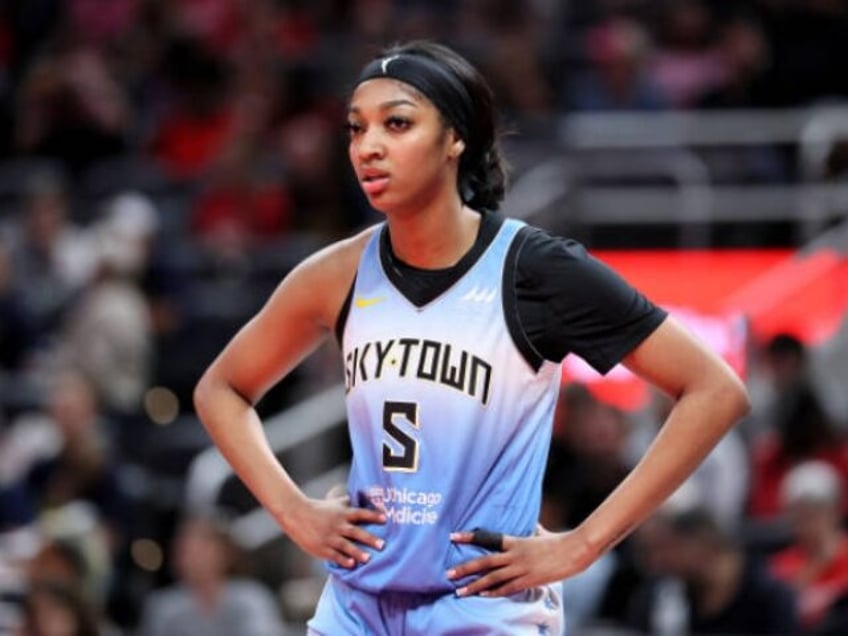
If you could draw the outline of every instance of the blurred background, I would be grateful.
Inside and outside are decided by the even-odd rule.
[[[586,573],[567,583],[566,608],[573,634],[848,633],[848,498],[848,89],[848,3],[843,0],[316,0],[5,0],[0,3],[0,634],[302,635],[323,581],[322,567],[299,553],[233,477],[192,412],[191,390],[205,367],[294,264],[319,247],[375,221],[346,163],[344,121],[346,93],[361,64],[392,41],[434,36],[468,56],[488,76],[500,103],[513,180],[503,212],[577,239],[690,326],[728,359],[749,385],[755,409],[649,523]],[[568,360],[545,484],[543,522],[552,529],[572,528],[616,485],[658,430],[669,404],[619,368],[601,380],[578,361]],[[307,492],[319,497],[345,478],[349,456],[338,353],[331,343],[259,404],[274,450]]]

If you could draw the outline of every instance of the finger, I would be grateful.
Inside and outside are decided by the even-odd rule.
[[[372,510],[364,508],[348,508],[345,514],[346,520],[354,524],[361,523],[368,523],[385,524],[387,519],[384,512],[377,510]]]
[[[366,563],[370,560],[371,556],[368,552],[364,551],[355,544],[342,536],[338,536],[335,540],[331,542],[331,546],[336,550],[352,558],[361,563]]]
[[[356,560],[345,554],[337,550],[329,548],[321,555],[325,560],[333,562],[342,567],[348,569],[352,569],[356,564]]]
[[[509,566],[493,570],[476,580],[463,587],[457,589],[456,594],[459,596],[469,596],[499,588],[517,576],[516,568]]]
[[[514,578],[498,586],[480,592],[480,596],[489,597],[503,597],[512,595],[532,587],[531,582],[524,576]]]
[[[459,578],[502,567],[509,563],[509,557],[503,553],[494,553],[464,563],[448,570],[446,578],[453,579]]]
[[[450,534],[450,540],[455,543],[471,543],[473,540],[473,532],[454,532]]]
[[[368,532],[359,526],[348,524],[342,529],[343,535],[357,543],[368,545],[378,550],[382,550],[385,544],[384,540]]]

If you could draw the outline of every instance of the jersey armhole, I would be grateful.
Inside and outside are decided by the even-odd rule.
[[[356,281],[356,277],[355,275],[344,300],[334,326],[334,331],[337,343],[341,349],[343,344],[342,340],[343,340],[344,331],[349,313]]]
[[[544,358],[536,349],[530,341],[525,332],[521,323],[518,304],[518,296],[516,286],[516,276],[518,265],[518,258],[522,248],[528,236],[528,228],[524,227],[515,235],[505,258],[502,286],[502,292],[504,315],[508,331],[515,345],[525,360],[535,372],[538,372],[544,362]]]

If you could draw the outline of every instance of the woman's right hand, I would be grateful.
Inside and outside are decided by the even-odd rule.
[[[313,557],[333,562],[345,568],[352,568],[358,563],[367,563],[371,555],[360,546],[365,545],[381,551],[384,545],[384,540],[373,535],[361,527],[362,524],[384,524],[387,518],[382,511],[349,506],[349,498],[345,495],[320,500],[305,498],[289,509],[281,521],[281,525],[290,538],[302,549]]]

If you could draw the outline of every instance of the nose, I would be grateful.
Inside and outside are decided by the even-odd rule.
[[[382,158],[385,154],[385,145],[378,131],[375,126],[370,126],[369,128],[361,132],[361,134],[351,142],[352,148],[355,152],[357,158],[361,161],[365,162],[376,159]]]

